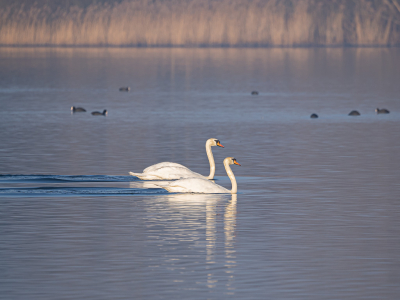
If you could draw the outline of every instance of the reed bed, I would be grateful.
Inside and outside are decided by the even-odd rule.
[[[66,46],[168,46],[186,47],[211,46],[217,47],[222,46],[238,47],[249,46],[342,46],[346,45],[367,46],[385,46],[400,45],[400,0],[279,0],[125,0],[117,1],[94,2],[86,5],[49,6],[48,2],[26,5],[13,2],[0,6],[0,45],[43,45]]]

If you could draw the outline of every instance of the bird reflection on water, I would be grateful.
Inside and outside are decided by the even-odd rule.
[[[231,200],[225,208],[224,221],[225,245],[225,260],[226,258],[225,267],[226,267],[225,272],[227,276],[227,282],[226,284],[228,292],[228,295],[233,295],[234,287],[234,269],[236,265],[236,252],[235,248],[236,226],[237,204],[237,194],[232,194]]]
[[[234,247],[235,241],[236,215],[237,211],[236,207],[237,201],[237,194],[232,194],[230,202],[225,206],[224,217],[224,230],[225,240],[224,244],[225,254],[225,259],[224,270],[226,277],[226,285],[229,295],[233,295],[234,288],[232,285],[234,281],[234,268],[236,265],[236,257],[235,253],[236,251]],[[218,214],[216,205],[209,201],[206,202],[206,254],[207,252],[206,260],[208,272],[207,273],[207,288],[215,288],[218,281],[212,271],[213,267],[212,265],[216,263],[215,259],[217,247],[216,245],[218,237],[217,236],[217,218]]]
[[[209,289],[219,288],[220,290],[225,283],[225,292],[230,295],[234,295],[234,290],[236,259],[236,251],[235,246],[236,234],[237,194],[228,195],[208,194],[167,194],[156,196],[158,204],[153,203],[147,208],[150,210],[148,216],[156,218],[150,222],[159,224],[161,219],[166,223],[171,221],[168,216],[160,216],[160,211],[167,211],[167,215],[172,214],[174,220],[172,226],[168,226],[168,241],[165,245],[183,240],[191,244],[190,248],[193,256],[191,264],[196,264],[196,268],[200,270],[205,270],[206,278],[198,283],[206,285]],[[179,255],[175,255],[171,268],[176,268],[186,260]],[[221,245],[223,245],[223,257],[221,260]],[[223,226],[223,236],[218,227]],[[205,252],[205,258],[201,257]],[[137,182],[133,182],[130,184],[137,184]],[[202,247],[205,251],[201,250]]]

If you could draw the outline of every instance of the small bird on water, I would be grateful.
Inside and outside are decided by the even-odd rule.
[[[358,111],[354,110],[352,111],[347,115],[352,116],[360,116],[360,113]]]
[[[81,107],[77,107],[73,106],[72,105],[71,110],[73,113],[78,112],[85,112],[87,111],[83,108]]]
[[[107,116],[107,111],[105,108],[102,113],[98,111],[95,111],[91,113],[92,115],[97,116],[102,116],[100,115],[105,116]]]
[[[314,113],[312,114],[311,114],[310,118],[318,118],[318,115]]]
[[[130,87],[122,87],[118,89],[120,90],[119,91],[123,92],[127,92],[130,91]]]
[[[378,114],[389,114],[390,112],[390,111],[384,108],[381,109],[377,108],[376,107],[375,112]]]
[[[258,91],[253,91],[252,90],[251,95],[258,95],[259,94]]]

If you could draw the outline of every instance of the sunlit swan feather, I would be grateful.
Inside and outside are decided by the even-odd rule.
[[[143,170],[143,173],[139,173],[129,172],[131,176],[136,176],[143,180],[172,180],[186,178],[191,178],[195,177],[198,178],[213,179],[215,174],[215,165],[214,158],[212,152],[211,147],[214,146],[224,147],[218,139],[212,138],[207,140],[206,145],[206,150],[208,158],[210,165],[210,174],[208,177],[192,171],[186,167],[180,164],[176,163],[168,162],[164,162],[160,163],[150,166]]]
[[[179,193],[205,193],[209,194],[214,193],[233,194],[237,194],[237,183],[234,175],[229,165],[235,164],[240,166],[236,159],[232,157],[226,157],[223,162],[227,173],[231,181],[233,189],[229,190],[206,179],[202,178],[188,178],[179,180],[172,182],[167,185],[160,185],[160,187],[165,189],[170,192]]]

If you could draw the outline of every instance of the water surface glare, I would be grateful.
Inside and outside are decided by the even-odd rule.
[[[0,49],[0,239],[0,299],[337,299],[399,299],[400,292],[400,49],[164,49],[4,48]],[[238,185],[238,195],[220,195],[170,194],[153,182],[129,176],[129,171],[140,172],[147,166],[163,161],[180,163],[201,174],[209,175],[209,168],[204,145],[210,137],[218,138],[226,148],[212,147],[216,163],[216,184],[231,188],[221,161],[232,155],[242,166],[232,166]],[[92,116],[90,112],[108,109],[108,117]],[[88,112],[71,114],[71,106],[84,107]],[[377,115],[374,111],[376,107],[389,109],[391,114]],[[360,116],[347,116],[351,110],[359,110]],[[124,85],[131,88],[129,92],[118,92]],[[318,113],[319,119],[310,119],[311,113]],[[256,89],[258,96],[250,95]]]

